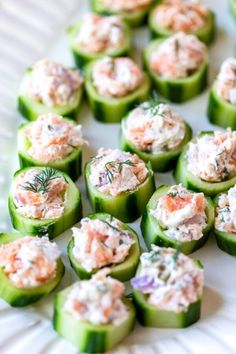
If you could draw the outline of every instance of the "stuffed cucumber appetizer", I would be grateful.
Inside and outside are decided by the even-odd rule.
[[[19,307],[25,306],[33,303],[49,293],[59,284],[64,273],[64,266],[60,258],[60,252],[56,243],[51,242],[45,237],[42,238],[29,236],[25,236],[13,234],[0,234],[0,297],[12,306]]]
[[[68,29],[68,41],[76,64],[79,68],[83,68],[90,62],[101,58],[104,56],[108,55],[112,57],[116,57],[129,55],[131,50],[131,36],[130,29],[120,17],[116,16],[100,16],[92,13],[87,15],[81,20],[76,23]]]
[[[93,353],[103,353],[108,351],[125,338],[133,330],[135,319],[135,311],[133,305],[128,299],[124,298],[124,293],[125,289],[123,284],[117,280],[106,276],[106,269],[93,275],[92,279],[78,282],[58,293],[55,298],[53,323],[54,327],[58,334],[72,342],[80,352]]]
[[[121,126],[121,134],[120,138],[121,142],[121,148],[126,151],[136,153],[140,158],[146,162],[150,161],[153,171],[166,172],[174,167],[177,159],[183,148],[191,138],[192,133],[190,127],[177,113],[173,111],[169,105],[161,103],[155,100],[150,100],[141,104],[130,112],[128,114],[122,121]]]
[[[152,79],[154,85],[159,93],[170,101],[180,103],[184,102],[198,95],[206,88],[208,80],[208,57],[206,47],[203,43],[198,40],[197,37],[180,32],[165,39],[158,39],[151,42],[146,49],[144,56],[145,65]]]
[[[148,98],[150,89],[150,80],[148,77],[138,66],[132,59],[123,57],[115,58],[105,57],[88,65],[86,69],[85,86],[88,99],[95,118],[100,121],[106,123],[118,123],[127,112],[141,102],[145,101]]]
[[[208,109],[208,115],[210,122],[219,126],[226,128],[231,127],[234,131],[236,128],[236,58],[229,58],[224,61],[222,65],[218,76],[211,90],[209,98]]]
[[[81,220],[79,226],[72,228],[73,236],[68,245],[68,256],[72,266],[80,279],[88,279],[99,270],[105,267],[109,267],[110,271],[110,276],[124,282],[127,281],[135,275],[136,269],[139,261],[140,251],[138,236],[130,227],[109,214],[103,213],[94,213]]]
[[[160,246],[176,248],[185,254],[189,254],[195,251],[204,245],[213,226],[214,222],[214,207],[213,203],[209,197],[204,197],[203,193],[192,192],[188,190],[181,185],[167,186],[165,185],[158,188],[147,205],[141,223],[141,229],[146,245],[150,249],[152,244],[156,244]]]
[[[16,230],[32,235],[42,236],[46,235],[51,239],[60,234],[80,220],[82,216],[82,209],[80,192],[77,187],[72,181],[68,175],[63,172],[54,169],[50,167],[29,167],[20,170],[15,173],[8,201],[9,210],[13,226]]]
[[[72,120],[63,118],[64,117],[52,113],[48,113],[43,115],[39,116],[37,120],[32,122],[21,125],[18,129],[18,155],[21,168],[32,166],[49,166],[67,173],[75,181],[81,174],[82,154],[82,145],[87,143],[82,136],[82,129],[81,125],[76,125]]]
[[[48,59],[42,59],[34,64],[32,67],[27,69],[22,81],[18,98],[18,108],[21,114],[27,119],[31,121],[36,120],[38,116],[50,112],[75,119],[77,115],[83,91],[83,80],[79,71],[75,69],[68,69],[57,63]]]
[[[215,197],[215,204],[216,212],[215,225],[214,232],[218,247],[225,252],[233,256],[236,256],[236,222],[235,215],[236,189],[235,185],[226,192],[219,195]]]
[[[192,259],[177,250],[170,248],[163,248],[153,245],[150,252],[141,254],[140,263],[137,272],[136,277],[130,281],[134,289],[133,295],[138,319],[143,326],[169,328],[181,328],[186,327],[194,323],[200,318],[201,302],[203,290],[203,271],[200,262]]]
[[[94,211],[108,213],[124,222],[131,222],[137,219],[142,213],[148,201],[155,190],[155,185],[153,172],[148,163],[147,165],[136,155],[116,149],[100,149],[95,157],[91,161],[86,164],[85,171],[85,178],[88,196]]]
[[[203,42],[208,45],[213,41],[215,32],[215,17],[213,12],[206,6],[198,2],[178,0],[166,0],[155,6],[149,15],[149,28],[153,37],[168,37],[178,32],[182,32],[195,35]]]
[[[118,15],[122,17],[126,21],[128,25],[134,27],[143,25],[146,20],[147,14],[154,0],[128,0],[130,1],[124,0],[90,0],[92,5],[92,10],[96,13],[103,15]]]
[[[200,191],[209,196],[215,196],[215,195],[225,191],[236,184],[236,132],[234,131],[228,130],[224,132],[216,131],[202,132],[189,142],[182,152],[179,158],[174,175],[177,182],[182,184],[187,188],[194,190]]]

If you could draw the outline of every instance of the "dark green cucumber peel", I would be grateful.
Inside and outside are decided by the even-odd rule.
[[[208,115],[209,121],[213,124],[226,128],[230,127],[234,130],[236,130],[236,105],[231,104],[222,98],[218,96],[217,92],[216,91],[216,84],[214,84],[211,90],[209,98],[208,107]]]
[[[134,307],[128,299],[124,298],[123,301],[129,309],[129,318],[118,326],[112,325],[94,325],[88,322],[74,319],[73,315],[63,309],[64,304],[71,288],[68,288],[56,294],[54,304],[53,326],[54,328],[60,336],[64,337],[75,345],[80,352],[93,353],[104,353],[112,348],[121,341],[133,330],[135,321],[135,312]]]
[[[153,153],[142,151],[136,147],[133,143],[126,138],[125,133],[125,128],[128,115],[122,120],[121,126],[120,137],[120,146],[122,150],[137,154],[140,158],[146,162],[150,162],[154,171],[161,172],[166,172],[174,168],[177,159],[183,148],[192,137],[192,131],[190,126],[185,122],[184,122],[186,129],[185,137],[179,146],[170,151],[153,154]]]
[[[8,203],[9,211],[13,227],[17,230],[31,235],[43,236],[47,235],[51,239],[57,236],[72,226],[81,219],[82,215],[82,205],[80,192],[79,190],[69,176],[63,172],[58,171],[58,175],[64,176],[69,185],[67,191],[67,199],[65,205],[65,210],[62,216],[56,219],[39,220],[22,216],[17,210],[16,206],[15,206],[11,192],[10,193],[8,199]],[[31,168],[29,167],[17,171],[14,176],[14,179],[21,173]],[[37,169],[41,170],[45,169],[42,167],[37,167]]]
[[[222,182],[206,182],[195,176],[188,170],[187,166],[186,155],[188,148],[189,142],[182,152],[178,160],[174,173],[174,177],[177,183],[181,183],[187,188],[193,190],[200,191],[209,196],[215,196],[215,195],[225,191],[236,184],[236,176]],[[200,136],[207,134],[213,134],[213,131],[205,131],[196,136],[191,142],[195,142]]]
[[[148,201],[155,190],[155,186],[154,175],[149,163],[146,165],[148,169],[148,175],[145,181],[134,190],[122,193],[117,196],[111,196],[100,192],[96,187],[92,186],[89,179],[90,171],[90,167],[92,162],[90,161],[85,165],[85,169],[84,176],[86,184],[87,194],[94,212],[103,212],[108,213],[120,220],[124,222],[132,222],[138,218],[142,214],[145,207]]]
[[[49,166],[53,168],[57,169],[68,174],[74,181],[78,179],[81,174],[82,156],[82,149],[79,147],[74,149],[69,155],[62,159],[52,162],[46,163],[40,162],[36,160],[29,155],[27,151],[30,148],[31,144],[28,138],[24,135],[24,130],[33,123],[27,123],[22,125],[18,129],[18,155],[20,166],[21,168],[33,166]],[[68,121],[72,121],[69,119],[64,119]]]
[[[50,107],[36,101],[28,96],[27,91],[28,86],[32,73],[32,68],[27,69],[22,81],[18,98],[18,110],[24,117],[30,121],[37,120],[38,116],[49,112],[57,114],[68,117],[72,119],[77,119],[78,111],[80,107],[80,103],[82,99],[83,93],[83,86],[79,89],[77,94],[76,94],[74,102],[64,106]]]
[[[208,63],[206,60],[195,73],[188,77],[183,79],[169,80],[163,78],[155,73],[150,67],[149,62],[151,54],[163,41],[163,39],[158,39],[151,42],[145,50],[144,56],[144,60],[145,66],[151,77],[154,86],[161,95],[166,98],[172,102],[181,103],[189,100],[203,92],[207,86],[208,80]]]
[[[208,197],[206,197],[207,201],[207,206],[205,211],[207,216],[207,225],[203,232],[203,236],[201,239],[184,242],[172,239],[166,235],[164,230],[163,230],[158,222],[155,217],[150,214],[150,210],[152,210],[156,208],[159,198],[166,194],[171,187],[165,185],[158,188],[152,197],[147,205],[141,221],[141,228],[143,237],[146,244],[149,250],[151,248],[151,244],[155,244],[164,247],[171,247],[179,250],[185,254],[189,254],[195,251],[204,245],[207,240],[214,223],[214,206],[212,200]]]
[[[107,51],[100,53],[89,53],[81,48],[77,42],[76,38],[79,32],[81,24],[81,20],[72,26],[68,28],[67,32],[69,45],[73,55],[76,64],[78,68],[84,69],[87,64],[93,60],[97,60],[100,59],[106,55],[113,57],[118,57],[129,56],[131,51],[131,32],[128,26],[125,23],[124,32],[124,43],[118,48],[113,50]]]
[[[91,77],[92,70],[94,63],[90,63],[86,68],[85,83],[86,92],[88,100],[94,115],[97,120],[106,123],[117,123],[121,121],[122,117],[124,117],[129,110],[133,108],[138,104],[144,101],[148,98],[151,85],[150,80],[146,74],[144,74],[144,78],[142,83],[140,87],[133,92],[129,94],[124,97],[118,98],[100,96],[93,84]]]
[[[57,262],[57,267],[56,276],[52,279],[43,285],[32,288],[19,288],[14,286],[14,285],[5,274],[3,269],[0,266],[0,297],[10,304],[12,306],[17,307],[21,307],[26,306],[33,303],[37,301],[44,296],[48,294],[54,290],[61,280],[64,274],[65,269],[60,257]],[[12,242],[18,239],[23,237],[23,235],[17,234],[0,234],[0,245]]]
[[[206,22],[206,24],[203,28],[192,34],[196,35],[201,41],[208,45],[212,43],[215,37],[215,16],[214,14],[210,9],[208,15]],[[156,23],[154,14],[155,12],[156,7],[149,13],[148,24],[149,28],[152,38],[165,38],[170,36],[176,33],[172,31],[161,27]]]
[[[126,259],[121,263],[116,265],[106,266],[110,268],[110,276],[119,280],[123,282],[127,281],[133,277],[136,271],[137,266],[139,261],[140,251],[139,241],[136,232],[127,225],[123,224],[123,229],[128,231],[132,233],[135,243],[131,247],[128,255]],[[80,278],[81,279],[88,279],[100,269],[93,270],[92,272],[86,271],[76,259],[73,254],[74,240],[73,236],[68,245],[67,251],[68,257],[70,261],[72,267]],[[94,213],[96,214],[91,214],[86,217],[94,220],[95,219],[110,221],[112,217],[110,214],[102,213]]]

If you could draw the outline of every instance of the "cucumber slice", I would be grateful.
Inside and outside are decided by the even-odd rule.
[[[66,105],[65,106],[49,107],[41,103],[40,103],[29,97],[27,92],[29,83],[31,79],[32,73],[32,68],[28,68],[26,71],[21,84],[18,99],[18,109],[21,114],[27,119],[31,121],[36,120],[38,116],[49,112],[69,117],[72,119],[76,119],[77,117],[78,111],[82,97],[83,91],[83,87],[80,88],[75,96],[74,102]]]
[[[114,265],[108,266],[110,269],[110,276],[119,280],[125,282],[132,278],[134,276],[139,260],[140,253],[140,249],[138,237],[135,231],[127,225],[123,224],[122,227],[132,233],[135,243],[131,247],[128,255],[126,259],[121,263]],[[100,269],[97,269],[91,272],[86,271],[76,259],[73,254],[74,242],[73,236],[68,245],[67,252],[72,267],[78,276],[82,279],[88,279]],[[91,214],[87,217],[93,220],[95,219],[111,221],[111,215],[104,213],[97,213],[95,214]]]
[[[57,236],[69,228],[81,219],[82,215],[82,205],[80,192],[74,183],[67,174],[61,171],[57,171],[59,175],[65,178],[69,185],[67,190],[67,194],[64,212],[62,216],[56,219],[48,219],[42,220],[30,218],[25,217],[18,212],[13,200],[12,191],[10,191],[8,202],[9,211],[12,223],[14,228],[19,231],[32,235],[43,236],[47,235],[51,239]],[[17,171],[14,175],[13,181],[15,180],[19,174],[25,172],[31,168],[29,167]],[[33,167],[40,171],[44,169],[44,167]]]
[[[212,43],[215,37],[215,16],[214,14],[210,9],[207,17],[206,24],[202,29],[192,33],[190,33],[196,35],[201,41],[208,45]],[[148,24],[152,38],[165,38],[170,36],[176,33],[172,31],[165,28],[161,27],[156,23],[155,16],[156,7],[150,12],[148,20]]]
[[[39,299],[53,291],[54,288],[58,285],[62,278],[64,274],[65,269],[60,257],[57,262],[57,267],[56,276],[52,279],[43,285],[31,288],[19,288],[14,285],[9,279],[0,266],[0,297],[12,306],[17,307],[21,307],[26,306],[35,302],[39,300]],[[0,234],[0,245],[9,243],[23,237],[23,235],[15,234]]]
[[[62,159],[47,163],[39,161],[31,157],[28,153],[28,149],[30,148],[31,144],[29,140],[25,135],[25,130],[34,123],[27,123],[21,125],[18,129],[18,136],[17,140],[18,146],[18,155],[20,166],[21,168],[33,166],[49,166],[53,168],[57,169],[66,173],[74,180],[78,179],[81,174],[82,156],[82,149],[79,147],[74,149],[69,155]],[[63,119],[68,121],[70,119]]]
[[[64,304],[71,288],[68,288],[56,294],[54,304],[53,326],[59,335],[73,343],[80,352],[93,353],[104,353],[112,348],[121,341],[133,330],[135,319],[135,312],[134,307],[128,299],[124,298],[123,301],[129,309],[129,317],[124,322],[117,326],[113,325],[94,325],[88,322],[75,319],[73,315],[63,309]]]
[[[117,123],[121,121],[121,120],[129,110],[133,108],[140,103],[144,101],[148,98],[151,85],[150,80],[146,74],[144,74],[143,82],[139,88],[124,97],[118,98],[100,96],[93,84],[91,76],[94,63],[92,63],[87,66],[86,70],[85,79],[85,86],[87,95],[91,108],[96,119],[104,123]]]
[[[145,50],[144,54],[144,58],[145,66],[147,70],[150,75],[154,85],[157,90],[162,96],[166,98],[172,102],[181,103],[189,100],[203,92],[207,86],[208,80],[208,61],[206,60],[195,73],[188,77],[183,79],[170,80],[165,79],[155,73],[151,68],[149,64],[150,59],[152,52],[165,40],[161,39],[157,39],[152,41]]]
[[[234,105],[228,102],[219,96],[216,91],[216,84],[214,84],[211,90],[209,98],[208,107],[208,115],[209,121],[213,124],[226,128],[230,127],[234,130],[236,130],[236,105]]]
[[[236,0],[230,0],[230,11],[232,15],[233,15],[235,20],[236,20]]]
[[[190,126],[184,121],[185,126],[186,130],[185,136],[183,140],[178,147],[176,147],[170,151],[157,153],[146,152],[139,149],[127,138],[125,133],[128,115],[123,118],[121,123],[120,142],[120,146],[122,150],[137,154],[142,160],[146,162],[150,162],[153,170],[159,172],[167,172],[175,167],[176,161],[181,152],[183,148],[192,137],[192,131]]]
[[[149,163],[145,166],[148,168],[148,175],[144,182],[131,191],[124,192],[116,196],[107,195],[101,192],[95,187],[91,184],[89,176],[90,176],[91,161],[85,165],[85,179],[88,197],[90,201],[92,207],[95,212],[103,212],[108,213],[120,220],[124,222],[131,222],[135,220],[142,214],[145,207],[148,201],[155,190],[155,186],[154,175]]]
[[[134,302],[135,306],[138,320],[141,325],[149,327],[174,328],[184,328],[194,323],[199,320],[200,316],[201,306],[201,300],[202,296],[200,294],[196,301],[188,306],[188,308],[184,311],[178,312],[163,310],[151,305],[147,301],[147,297],[141,292],[135,289],[133,290]],[[201,264],[198,260],[194,260],[197,267],[202,268]],[[139,267],[136,273],[139,274]]]
[[[236,184],[236,176],[222,182],[206,182],[195,176],[188,170],[187,165],[186,157],[188,149],[189,143],[188,143],[182,152],[178,160],[174,173],[174,177],[177,183],[181,183],[187,188],[193,190],[200,191],[209,196],[215,196],[215,195],[225,191]],[[206,131],[197,135],[191,142],[194,142],[200,137],[207,134],[213,135],[215,133],[212,131]]]
[[[74,25],[69,27],[67,31],[67,36],[69,45],[76,64],[79,68],[83,69],[87,64],[93,60],[97,60],[102,58],[103,56],[108,55],[112,57],[129,56],[131,51],[131,32],[128,26],[124,23],[124,41],[123,45],[118,48],[111,50],[106,51],[99,53],[90,53],[80,47],[76,40],[78,34],[80,30],[81,25],[81,21],[77,21]]]
[[[206,197],[207,203],[206,210],[205,210],[207,217],[207,225],[203,232],[203,236],[199,240],[195,240],[184,242],[172,239],[166,235],[164,230],[161,227],[159,223],[153,215],[151,215],[150,211],[156,208],[159,198],[166,194],[170,188],[170,186],[163,185],[157,189],[147,205],[141,221],[141,228],[145,243],[150,250],[151,248],[151,244],[155,244],[164,247],[170,247],[175,248],[179,250],[186,255],[191,253],[195,251],[204,245],[208,238],[210,230],[212,229],[214,222],[214,206],[212,200],[208,197]]]

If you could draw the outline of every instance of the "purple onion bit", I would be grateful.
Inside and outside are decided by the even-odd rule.
[[[153,288],[155,281],[155,280],[152,276],[144,275],[142,276],[137,276],[132,279],[131,280],[131,285],[135,288],[142,291],[148,291],[148,290]]]

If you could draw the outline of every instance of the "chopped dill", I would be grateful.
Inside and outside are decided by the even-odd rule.
[[[127,160],[118,162],[116,161],[110,161],[105,164],[105,171],[106,176],[111,184],[114,178],[114,173],[119,173],[119,175],[122,171],[123,166],[126,165],[130,166],[134,166],[137,164],[128,159]]]

